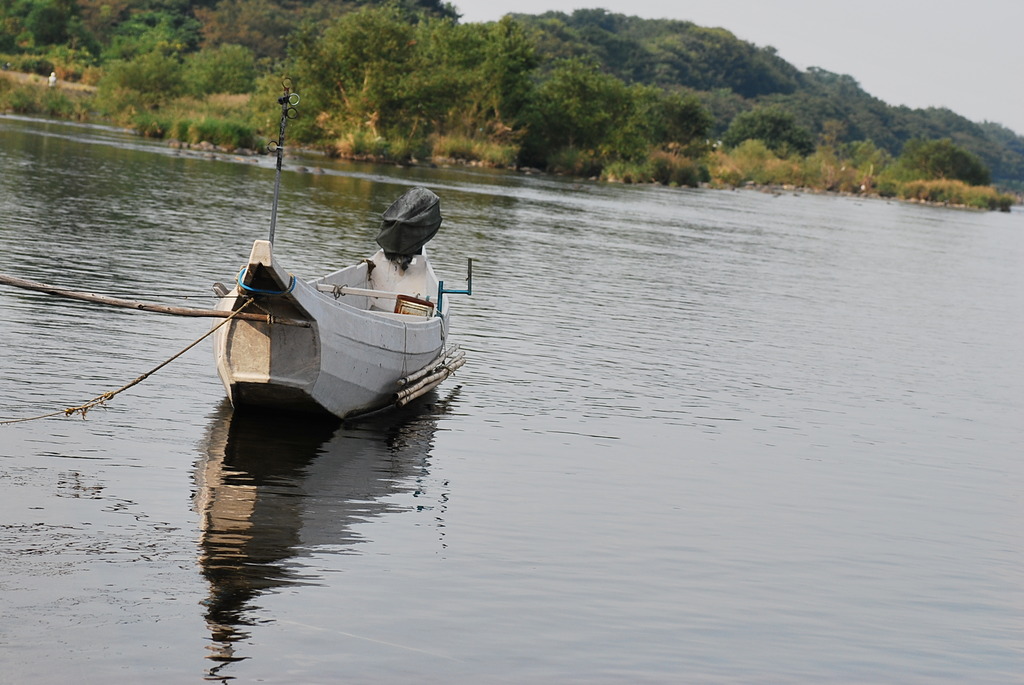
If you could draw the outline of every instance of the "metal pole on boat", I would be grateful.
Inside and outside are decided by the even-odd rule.
[[[281,106],[281,116],[278,140],[268,142],[268,150],[276,153],[276,172],[271,221],[269,236],[269,242],[273,243],[275,234],[277,213],[279,199],[281,174],[284,151],[285,131],[288,119],[296,118],[297,114],[296,107],[299,103],[300,97],[297,93],[291,92],[292,82],[287,77],[283,82],[284,94],[278,98],[278,102]]]

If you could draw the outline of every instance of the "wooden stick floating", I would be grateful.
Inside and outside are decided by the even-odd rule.
[[[222,318],[231,318],[234,312],[219,310],[171,306],[109,297],[67,289],[6,275],[0,273],[0,284],[9,285],[20,288],[68,298],[111,306],[180,316]],[[310,322],[301,320],[276,318],[263,314],[243,312],[234,316],[234,318],[269,323],[306,327],[310,327]]]

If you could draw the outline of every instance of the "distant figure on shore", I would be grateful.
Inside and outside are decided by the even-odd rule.
[[[51,73],[48,79],[48,84],[51,88],[55,86],[57,81],[57,78],[55,72],[51,72]]]

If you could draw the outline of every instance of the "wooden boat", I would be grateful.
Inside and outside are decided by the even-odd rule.
[[[446,290],[429,263],[424,246],[436,232],[441,220],[438,196],[424,188],[415,188],[402,196],[385,213],[378,242],[382,249],[368,259],[307,283],[296,278],[277,262],[271,240],[256,240],[233,288],[220,287],[217,310],[255,312],[268,315],[267,321],[232,319],[213,332],[217,371],[234,406],[254,406],[302,412],[327,413],[344,418],[406,403],[437,386],[464,363],[464,353],[448,342],[449,314],[445,293],[471,293],[471,260],[466,290]]]

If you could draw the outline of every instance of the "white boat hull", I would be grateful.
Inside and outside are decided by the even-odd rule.
[[[257,241],[235,288],[219,301],[217,308],[231,312],[245,305],[246,311],[270,314],[270,322],[232,319],[213,334],[218,372],[233,405],[263,407],[293,411],[329,413],[342,418],[370,412],[395,403],[404,378],[434,364],[444,364],[448,312],[425,315],[394,313],[395,291],[426,300],[437,291],[437,281],[424,254],[406,271],[387,261],[381,253],[357,265],[309,283],[296,280],[275,264],[270,242]],[[274,323],[272,319],[290,319],[289,324]],[[360,294],[347,294],[346,289],[356,289]],[[309,325],[294,325],[297,320]]]

